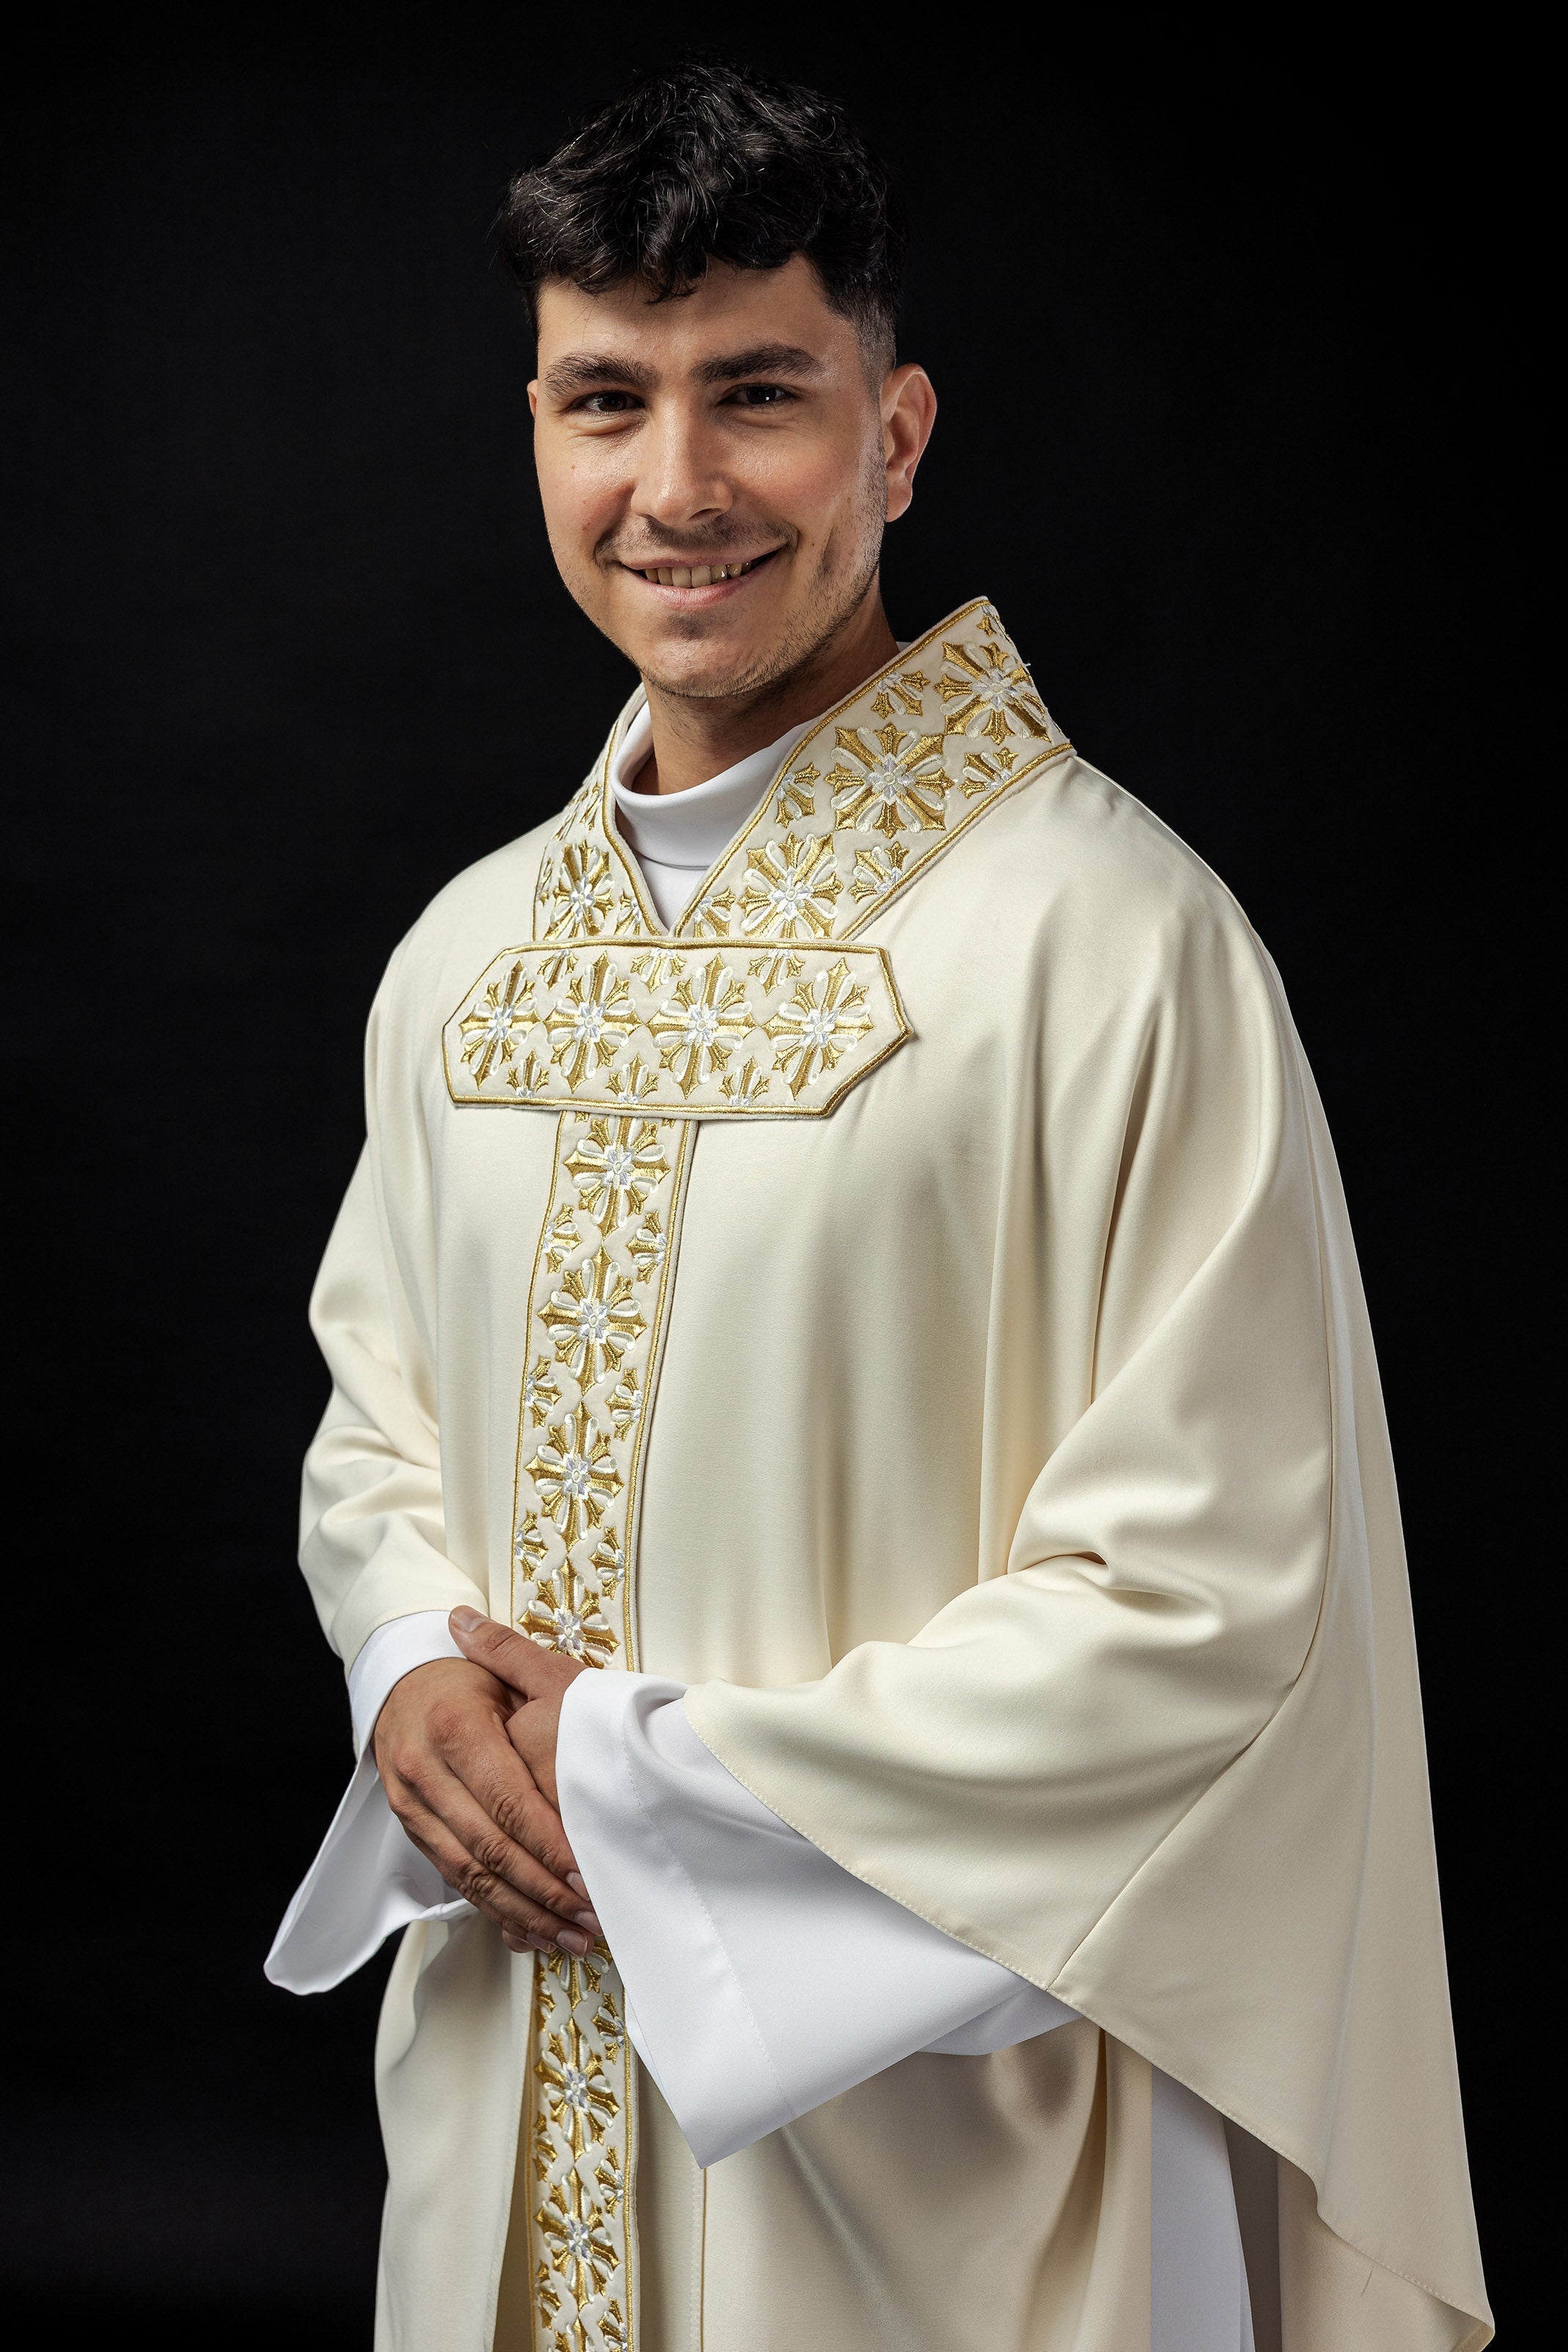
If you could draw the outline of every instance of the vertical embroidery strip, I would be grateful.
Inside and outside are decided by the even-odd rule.
[[[637,1657],[632,1575],[647,1413],[667,1317],[673,1255],[691,1149],[691,1124],[627,1114],[563,1115],[558,1122],[552,1192],[533,1265],[521,1409],[513,1524],[510,1620],[522,1633],[593,1667],[633,1667]],[[636,2158],[635,2061],[626,2035],[623,1986],[611,1960],[596,1954],[583,1961],[537,1962],[529,2063],[528,2179],[531,2265],[538,2352],[629,2352],[636,2340],[636,2239],[630,2223]]]
[[[560,1109],[551,1194],[531,1277],[514,1494],[510,1618],[530,1637],[597,1667],[636,1666],[634,1565],[642,1462],[697,1122],[737,1109],[827,1115],[837,1104],[839,1056],[851,1084],[908,1034],[889,970],[878,953],[887,1004],[874,1003],[876,975],[825,952],[863,929],[973,823],[1047,761],[1070,751],[988,602],[957,611],[823,719],[795,752],[676,927],[686,955],[710,941],[700,997],[607,813],[609,756],[633,705],[563,815],[535,885],[533,941],[559,950],[553,963],[510,951],[481,975],[444,1043],[454,1101],[512,1098]],[[536,1960],[529,2053],[526,2176],[535,2352],[633,2352],[637,2341],[636,2081],[620,1979],[608,1957]],[[617,986],[655,1048],[657,1067],[628,1059],[632,1031]],[[749,1027],[770,1042],[735,1069],[743,997]],[[584,961],[582,950],[637,941],[636,964],[615,950]]]

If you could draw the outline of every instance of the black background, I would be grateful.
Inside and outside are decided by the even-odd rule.
[[[291,1565],[298,1458],[324,1398],[303,1304],[361,1134],[359,1034],[386,954],[448,875],[560,804],[594,754],[631,675],[569,604],[552,572],[531,478],[526,324],[486,237],[502,183],[641,64],[695,38],[830,88],[855,107],[909,187],[917,235],[903,346],[933,373],[942,409],[913,511],[889,539],[886,595],[900,635],[989,591],[1078,745],[1167,818],[1232,884],[1279,961],[1336,1129],[1377,1330],[1405,1498],[1478,2204],[1499,2313],[1528,2342],[1526,2249],[1542,2219],[1511,2106],[1527,2053],[1534,1803],[1517,1797],[1549,1665],[1535,1613],[1554,1579],[1530,1517],[1542,1274],[1529,1206],[1542,1089],[1536,766],[1522,734],[1511,516],[1534,463],[1515,397],[1523,330],[1513,145],[1477,58],[1379,54],[1362,34],[1123,18],[1091,38],[973,9],[844,43],[811,18],[607,13],[459,9],[312,25],[168,14],[131,32],[63,16],[14,86],[6,131],[6,672],[9,1171],[20,1188],[5,1259],[13,1367],[7,1733],[13,2104],[4,2143],[4,2308],[64,2345],[155,2312],[163,2342],[365,2347],[380,2171],[368,2066],[382,1965],[329,1998],[297,2001],[264,1984],[260,1958],[346,1777],[342,1686]]]

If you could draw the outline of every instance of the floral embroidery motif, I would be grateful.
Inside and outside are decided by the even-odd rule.
[[[520,1408],[510,1621],[532,1638],[600,1668],[632,1664],[638,1489],[695,1122],[727,1117],[825,1116],[909,1034],[884,950],[852,943],[971,823],[1069,747],[1051,723],[992,607],[982,602],[955,613],[832,713],[795,749],[747,831],[680,919],[678,937],[660,937],[606,811],[607,753],[567,807],[538,870],[531,945],[498,953],[445,1030],[442,1050],[453,1102],[550,1111],[557,1120],[555,1163],[531,1288]],[[524,2166],[536,2352],[631,2352],[637,2332],[626,2211],[636,2168],[636,2102],[622,1986],[603,1952],[574,1959],[556,1952],[535,1961]]]
[[[843,892],[827,835],[804,843],[791,835],[768,872],[797,877],[805,938],[797,944],[765,939],[748,948],[738,940],[681,960],[671,989],[650,988],[668,959],[615,940],[581,950],[510,950],[481,978],[447,1032],[448,1078],[455,1099],[580,1110],[589,1120],[571,1150],[569,1194],[548,1220],[544,1264],[554,1274],[582,1255],[584,1219],[606,1234],[646,1210],[667,1168],[664,1121],[679,1117],[824,1115],[909,1034],[882,949],[820,944],[810,929],[831,922]],[[483,1082],[461,1061],[465,1025],[517,966],[532,979],[528,1060],[505,1068],[496,1058]],[[777,1046],[792,1027],[791,992],[848,960],[865,1019],[835,1028],[836,1052],[783,1062]],[[864,890],[863,868],[889,889],[903,867],[901,845],[864,847],[852,887]]]
[[[668,1171],[657,1125],[623,1118],[613,1121],[595,1118],[566,1164],[575,1178],[584,1209],[603,1229],[616,1226],[642,1209],[650,1191]]]
[[[574,1215],[570,1208],[563,1207],[548,1225],[544,1238],[548,1244],[544,1260],[547,1271],[552,1274],[558,1272],[566,1260],[580,1245],[580,1238]]]
[[[620,1490],[622,1481],[604,1437],[584,1404],[578,1407],[574,1417],[552,1433],[536,1452],[530,1465],[534,1487],[543,1505],[545,1515],[554,1523],[569,1549],[584,1530],[597,1527],[605,1507]]]
[[[607,1399],[604,1409],[609,1417],[616,1435],[624,1440],[630,1436],[637,1424],[643,1410],[644,1397],[635,1372],[627,1370]]]
[[[569,842],[552,871],[550,898],[552,912],[546,936],[574,939],[597,935],[604,928],[615,901],[608,853],[588,843]]]
[[[605,2231],[586,2187],[574,2169],[556,2179],[536,2218],[552,2253],[552,2267],[563,2275],[579,2307],[603,2293],[618,2264],[617,2248]]]
[[[628,1065],[621,1070],[612,1072],[606,1081],[606,1092],[614,1101],[637,1106],[644,1104],[658,1092],[658,1081],[657,1075],[645,1065],[639,1056],[635,1055]]]
[[[827,782],[834,789],[835,824],[841,829],[866,824],[891,837],[910,827],[940,831],[945,824],[948,789],[941,734],[914,734],[890,721],[876,731],[874,750],[860,730],[840,727],[835,731],[837,747],[859,764],[860,774],[839,761],[828,772]]]
[[[819,771],[809,763],[786,776],[778,790],[775,804],[775,821],[781,824],[803,820],[815,814],[816,803],[812,787],[820,781]]]
[[[627,1348],[640,1336],[646,1325],[629,1282],[618,1270],[603,1247],[590,1261],[565,1275],[563,1284],[541,1313],[540,1321],[555,1335],[558,1356],[583,1387],[594,1386],[607,1371],[617,1369]]]
[[[874,1025],[866,1006],[866,989],[851,980],[848,960],[841,958],[829,971],[797,984],[793,995],[766,1025],[767,1034],[775,1042],[777,1064],[795,1096],[822,1069],[833,1069],[842,1055]]]
[[[917,717],[922,712],[924,694],[929,690],[930,682],[922,671],[911,670],[893,677],[885,677],[880,688],[871,700],[870,708],[875,716],[885,721],[890,719],[897,709]]]
[[[721,1081],[721,1091],[727,1104],[736,1109],[752,1109],[763,1105],[770,1092],[772,1072],[759,1066],[753,1058],[749,1057],[739,1070],[726,1074]]]
[[[936,690],[949,709],[945,725],[949,734],[981,733],[1002,751],[1016,731],[1039,740],[1048,738],[1051,723],[1026,670],[996,625],[981,622],[979,642],[949,641],[942,646],[942,657],[949,670],[936,679]]]
[[[694,927],[698,937],[725,938],[729,936],[734,903],[734,892],[724,890],[708,895],[694,917]]]
[[[631,1032],[627,982],[616,971],[607,956],[600,955],[586,972],[577,971],[568,981],[563,996],[555,1000],[544,1018],[553,1057],[572,1086],[576,1086],[591,1064],[601,1067],[609,1063]]]
[[[536,1516],[531,1513],[521,1518],[514,1537],[514,1560],[526,1575],[536,1576],[542,1574],[550,1557],[549,1541]]]
[[[625,1547],[614,1529],[605,1529],[590,1558],[598,1576],[601,1590],[606,1600],[615,1598],[626,1578],[627,1567]]]
[[[505,977],[489,984],[482,1003],[460,1023],[462,1060],[473,1068],[477,1083],[483,1084],[498,1055],[502,1066],[510,1063],[514,1050],[511,1032],[527,1018],[527,986],[524,964],[519,960]]]
[[[893,843],[887,845],[858,850],[849,886],[851,895],[858,903],[873,900],[891,888],[904,865],[906,852],[900,845]]]
[[[756,881],[757,859],[806,817],[831,818],[830,857],[842,888],[832,901],[829,930],[816,935],[840,943],[853,938],[918,877],[929,858],[1047,762],[1072,749],[1053,723],[992,606],[982,601],[952,614],[821,722],[799,745],[743,840],[731,851],[679,927],[682,938],[742,936],[730,913]],[[884,866],[871,843],[886,844]],[[831,806],[822,805],[825,781]]]
[[[526,1612],[520,1621],[521,1629],[540,1643],[591,1665],[601,1665],[616,1652],[617,1635],[598,1607],[598,1596],[584,1586],[568,1561],[542,1579]]]
[[[520,1424],[511,1620],[526,1636],[598,1670],[634,1663],[629,1570],[649,1363],[667,1303],[667,1244],[689,1160],[690,1127],[631,1117],[576,1114],[568,1105],[560,1118],[551,1195],[531,1296]],[[618,1977],[603,1950],[576,1958],[556,1952],[535,1962],[524,2172],[536,2341],[569,2352],[628,2352],[633,2340],[632,2273],[626,2241],[626,2182],[634,2168],[636,2095]],[[583,967],[565,959],[553,983],[563,994]],[[565,1274],[552,1272],[551,1259],[571,1236]]]
[[[744,1039],[753,1024],[745,1013],[746,992],[720,956],[712,956],[702,969],[698,984],[689,974],[681,978],[673,994],[646,1024],[659,1050],[661,1066],[672,1073],[684,1098],[727,1065],[731,1045]]]
[[[645,1283],[654,1280],[664,1266],[668,1254],[668,1237],[657,1214],[650,1213],[626,1246],[640,1277]]]
[[[769,937],[793,939],[803,927],[818,939],[831,936],[835,901],[842,887],[827,836],[809,837],[804,842],[793,835],[749,854],[751,878],[741,900],[741,933],[747,938],[761,933]]]
[[[525,1375],[522,1386],[522,1409],[525,1421],[531,1423],[542,1423],[560,1401],[560,1391],[551,1375],[548,1360],[541,1355]]]

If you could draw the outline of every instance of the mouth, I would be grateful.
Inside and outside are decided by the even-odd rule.
[[[655,566],[622,566],[652,586],[679,591],[703,590],[740,582],[771,562],[782,551],[773,549],[744,561],[733,559],[721,563],[700,562],[687,564],[672,563]]]

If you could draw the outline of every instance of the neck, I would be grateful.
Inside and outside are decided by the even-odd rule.
[[[649,679],[645,681],[653,741],[652,753],[636,778],[634,789],[640,793],[671,794],[706,782],[841,700],[897,654],[897,646],[874,581],[869,593],[847,622],[797,667],[763,687],[741,695],[701,698],[670,693]]]

